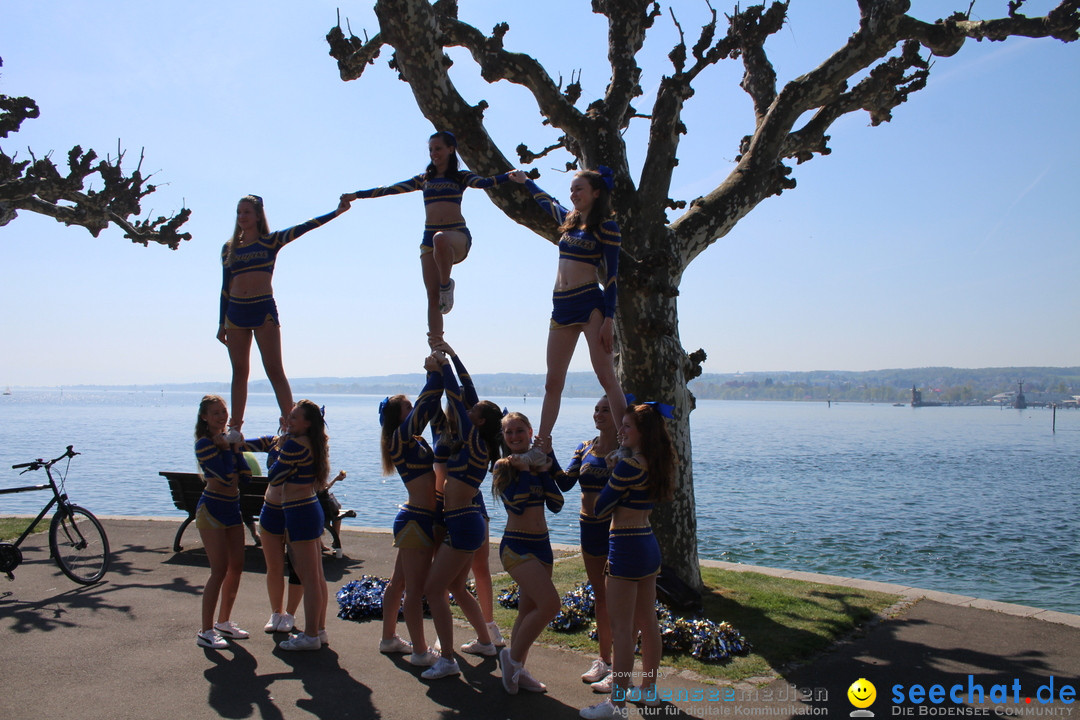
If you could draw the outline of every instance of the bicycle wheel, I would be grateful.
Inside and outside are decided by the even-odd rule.
[[[70,505],[65,509],[61,507],[51,521],[49,534],[50,546],[53,556],[63,573],[75,582],[88,585],[98,582],[107,571],[109,563],[109,548],[107,536],[99,521],[92,513],[78,506]]]

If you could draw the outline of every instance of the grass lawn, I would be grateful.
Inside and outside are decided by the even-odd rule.
[[[751,643],[751,652],[722,663],[703,663],[686,654],[664,654],[662,665],[693,671],[705,677],[733,681],[769,675],[773,669],[810,658],[896,602],[898,596],[843,587],[778,578],[755,573],[701,568],[707,591],[703,600],[706,617],[717,622],[728,621]],[[548,627],[537,641],[547,645],[574,648],[594,656],[598,645],[589,638],[590,628],[574,633],[555,632]],[[561,596],[587,578],[579,555],[556,563],[553,578]],[[502,573],[493,579],[495,598],[495,618],[501,628],[510,628],[516,618],[516,610],[501,608],[497,596],[513,581]]]
[[[12,542],[17,539],[33,519],[33,517],[27,518],[4,517],[0,519],[0,540],[8,542]],[[38,525],[35,529],[35,533],[43,532],[48,530],[51,517],[46,517]]]

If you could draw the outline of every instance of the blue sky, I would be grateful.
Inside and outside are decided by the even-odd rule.
[[[280,229],[333,209],[340,193],[401,180],[423,170],[430,127],[383,55],[358,81],[342,83],[323,37],[341,12],[357,35],[377,29],[370,2],[87,2],[9,3],[0,30],[0,93],[34,97],[43,115],[0,144],[8,154],[51,151],[61,163],[74,144],[113,155],[120,140],[130,170],[145,148],[144,166],[160,189],[144,201],[144,215],[192,207],[191,240],[176,251],[130,244],[115,227],[97,237],[27,212],[0,230],[1,302],[5,308],[0,386],[227,381],[230,370],[225,349],[215,341],[222,243],[232,229],[236,199],[249,192],[264,196],[271,225]],[[798,188],[766,201],[686,271],[679,300],[683,347],[708,351],[705,371],[850,370],[932,366],[1076,365],[1080,360],[1080,300],[1075,288],[1080,261],[1080,205],[1075,200],[1080,151],[1076,128],[1080,97],[1080,44],[1022,40],[970,43],[954,58],[936,58],[928,87],[894,112],[894,122],[872,129],[864,112],[844,117],[831,129],[833,154],[794,168]],[[375,375],[418,370],[426,350],[423,294],[417,252],[424,217],[418,194],[356,202],[350,212],[283,250],[273,282],[282,319],[286,371],[293,377]],[[480,190],[466,193],[464,211],[475,239],[472,254],[455,272],[459,290],[446,335],[475,372],[543,372],[555,248],[497,212]],[[607,81],[605,24],[584,2],[504,3],[462,1],[461,17],[486,32],[501,19],[511,23],[505,46],[537,57],[555,78],[582,69],[583,105],[601,94]],[[689,106],[672,196],[688,200],[712,190],[731,169],[740,137],[751,130],[751,105],[738,87],[742,66],[729,60],[705,73]],[[793,1],[788,25],[767,46],[782,83],[817,66],[857,27],[857,3]],[[466,53],[454,51],[453,77],[469,101],[488,100],[488,130],[511,158],[518,142],[541,148],[554,139],[525,89],[483,83]],[[636,106],[646,112],[675,36],[667,16],[658,20],[640,57],[645,93]],[[569,180],[555,156],[538,161],[541,186],[564,201]],[[704,3],[678,3],[679,20],[689,33],[705,22]],[[643,156],[647,128],[643,120],[626,133],[636,174]],[[950,2],[913,2],[912,14],[929,20],[948,14]],[[983,0],[974,7],[977,18],[1003,15],[1005,2]],[[571,369],[589,369],[583,343]],[[1029,13],[1044,11],[1049,2],[1031,2]],[[263,377],[254,357],[252,379]]]

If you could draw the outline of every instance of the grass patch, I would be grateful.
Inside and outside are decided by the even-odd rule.
[[[0,517],[0,540],[8,542],[12,542],[20,536],[34,518]],[[35,534],[46,531],[49,526],[49,523],[46,517],[35,529]]]
[[[728,621],[751,642],[751,653],[720,664],[703,663],[686,654],[664,654],[663,665],[692,671],[709,678],[733,681],[762,676],[789,664],[807,660],[897,601],[898,596],[844,587],[779,578],[755,573],[701,568],[706,590],[703,600],[706,617],[717,622]],[[597,652],[597,643],[589,638],[590,629],[572,633],[557,632],[547,628],[537,641],[547,645],[569,648],[592,654]],[[553,578],[561,596],[586,579],[583,563],[579,556],[556,563]],[[493,579],[495,598],[495,619],[501,628],[510,628],[516,618],[517,610],[500,607],[497,596],[512,582],[508,575],[500,574]]]

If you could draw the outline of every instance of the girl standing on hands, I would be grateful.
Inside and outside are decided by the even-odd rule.
[[[241,454],[228,445],[224,435],[229,412],[223,399],[215,394],[201,398],[195,430],[195,451],[198,464],[206,485],[197,505],[195,525],[199,532],[212,571],[204,588],[202,602],[202,629],[197,635],[197,645],[218,650],[228,646],[224,638],[242,639],[250,636],[229,619],[236,598],[243,568],[244,544],[244,528],[239,501],[239,487],[242,475],[250,476],[250,469]],[[220,607],[217,624],[213,619],[220,594]]]
[[[232,370],[231,397],[233,416],[229,422],[229,442],[239,444],[246,406],[252,336],[258,345],[267,376],[274,390],[282,417],[286,416],[293,408],[292,394],[282,363],[280,323],[271,283],[277,255],[281,248],[305,233],[326,223],[349,209],[349,202],[342,198],[336,210],[286,230],[270,232],[261,196],[247,195],[238,202],[236,223],[232,236],[222,249],[223,279],[217,337],[228,349]]]
[[[316,650],[328,643],[325,627],[328,593],[323,570],[320,537],[323,533],[325,518],[316,493],[326,487],[329,474],[329,448],[322,411],[311,400],[300,400],[286,416],[286,437],[280,445],[278,456],[268,473],[270,485],[283,487],[283,506],[286,538],[295,568],[303,586],[304,631],[278,644],[282,650]]]
[[[547,375],[536,448],[527,455],[533,468],[542,465],[551,449],[551,433],[558,416],[568,367],[581,334],[585,335],[594,372],[610,401],[612,415],[619,419],[625,410],[625,399],[614,368],[613,338],[617,291],[616,285],[621,236],[619,226],[612,218],[611,196],[612,176],[610,169],[602,166],[599,171],[583,170],[576,173],[570,185],[570,199],[574,209],[569,212],[517,169],[508,174],[511,180],[525,184],[537,202],[560,224],[559,259],[553,298],[553,307],[547,345]],[[603,278],[603,291],[597,281],[598,276]]]
[[[620,427],[621,443],[631,454],[615,466],[607,483],[596,498],[594,512],[596,517],[612,517],[607,564],[607,600],[613,639],[612,698],[579,711],[584,719],[626,717],[626,695],[631,686],[637,631],[641,632],[642,677],[641,696],[647,704],[656,704],[656,675],[662,652],[661,635],[655,612],[656,578],[661,566],[660,550],[649,521],[654,503],[669,500],[673,492],[675,466],[677,459],[664,419],[670,416],[670,408],[654,403],[644,403],[628,407]]]
[[[343,195],[343,199],[349,201],[393,195],[422,190],[426,216],[425,229],[420,247],[423,279],[428,299],[428,328],[429,343],[433,346],[443,337],[443,315],[450,312],[454,303],[454,282],[451,278],[451,267],[467,258],[473,240],[461,212],[462,195],[466,188],[490,188],[507,181],[508,173],[484,178],[465,170],[460,170],[455,136],[447,131],[439,131],[430,136],[428,143],[430,162],[425,172],[391,186],[373,188]]]
[[[447,592],[453,592],[458,604],[478,634],[478,645],[471,652],[493,656],[495,652],[480,606],[466,588],[466,581],[473,554],[481,546],[488,528],[474,499],[488,470],[500,456],[501,410],[491,401],[481,401],[466,409],[457,380],[448,360],[443,356],[440,360],[443,372],[445,393],[448,401],[449,421],[457,427],[462,443],[447,460],[447,476],[444,492],[444,520],[448,542],[437,549],[425,586],[425,593],[439,639],[441,658],[421,675],[426,679],[436,679],[459,674],[460,670],[454,655],[453,621]]]
[[[500,556],[503,566],[518,585],[519,591],[518,615],[512,628],[510,645],[502,650],[499,656],[504,690],[515,695],[519,689],[535,692],[546,692],[546,686],[534,678],[525,667],[529,649],[538,636],[557,614],[561,606],[561,600],[552,580],[553,556],[543,506],[556,513],[562,509],[563,497],[548,468],[535,472],[522,460],[511,456],[497,460],[493,474],[493,493],[501,499],[508,513],[506,526],[500,546]],[[527,453],[532,441],[532,427],[527,417],[514,411],[502,419],[503,443],[510,453]]]

